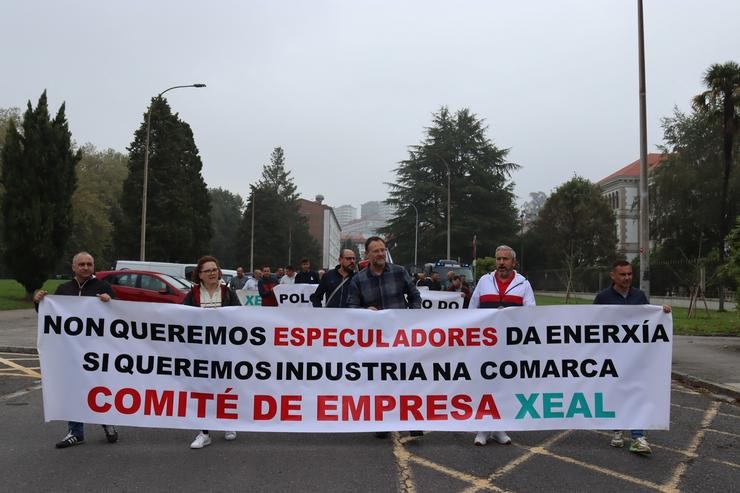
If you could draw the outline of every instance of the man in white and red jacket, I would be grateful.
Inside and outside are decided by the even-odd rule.
[[[535,306],[536,302],[531,285],[525,277],[515,271],[516,255],[514,250],[510,246],[502,245],[497,248],[495,253],[496,261],[496,270],[483,276],[478,282],[470,300],[468,308],[497,308],[531,306]],[[490,437],[502,444],[510,444],[511,440],[505,431],[482,431],[477,433],[474,441],[474,445],[485,445]]]

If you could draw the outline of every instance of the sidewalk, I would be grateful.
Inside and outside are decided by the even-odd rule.
[[[735,399],[740,399],[740,338],[727,337],[675,336],[673,347],[672,378]],[[37,318],[34,309],[0,311],[0,352],[36,353],[37,332]]]

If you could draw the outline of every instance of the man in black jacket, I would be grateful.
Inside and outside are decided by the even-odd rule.
[[[356,260],[355,253],[350,249],[344,249],[340,255],[339,260],[339,264],[333,269],[325,273],[321,280],[317,289],[310,297],[313,307],[322,307],[322,299],[326,297],[325,307],[343,308],[346,307],[347,300],[349,293],[349,282],[355,271]]]
[[[72,261],[73,279],[63,284],[59,285],[54,294],[58,295],[79,296],[95,296],[105,303],[115,296],[111,287],[107,282],[94,278],[94,259],[88,252],[80,252],[74,256]],[[77,422],[68,422],[68,433],[60,442],[56,443],[56,448],[67,448],[84,442],[84,424]],[[113,425],[102,425],[109,443],[115,443],[118,439],[118,433]],[[37,312],[38,305],[48,292],[44,290],[38,290],[33,298]]]
[[[296,274],[294,282],[296,284],[318,284],[320,280],[318,273],[310,268],[310,262],[308,258],[303,258],[301,261],[301,271]]]

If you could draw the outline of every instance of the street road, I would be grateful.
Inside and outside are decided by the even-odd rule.
[[[671,430],[648,432],[654,455],[647,458],[609,447],[609,433],[601,431],[565,430],[545,432],[510,432],[514,445],[473,446],[473,433],[434,432],[417,439],[395,434],[388,440],[375,439],[371,433],[334,434],[240,433],[235,442],[225,442],[221,432],[213,432],[213,444],[201,450],[188,449],[196,431],[121,427],[119,443],[108,444],[99,425],[86,426],[86,443],[60,451],[53,446],[66,432],[65,422],[44,423],[37,355],[0,353],[0,433],[4,443],[0,451],[1,491],[178,491],[365,492],[589,491],[618,492],[733,491],[740,480],[740,407],[674,383],[672,390]]]

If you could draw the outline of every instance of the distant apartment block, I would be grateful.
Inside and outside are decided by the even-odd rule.
[[[396,212],[395,207],[382,201],[372,201],[361,204],[361,219],[379,220],[387,223],[395,216]]]
[[[624,255],[629,262],[639,255],[639,197],[640,161],[633,162],[604,178],[597,183],[602,188],[602,195],[615,212],[616,220],[615,224],[618,241],[617,246],[617,252]],[[664,158],[662,154],[653,153],[647,155],[648,170],[649,174]]]
[[[315,201],[311,201],[304,199],[298,199],[299,207],[299,212],[307,218],[309,227],[309,232],[319,244],[321,248],[322,255],[321,259],[311,259],[313,268],[330,268],[335,266],[339,255],[341,243],[341,228],[333,210],[330,206],[322,204],[324,197],[317,194]]]
[[[334,213],[341,227],[343,227],[347,224],[357,219],[357,209],[351,205],[347,204],[334,208]]]

